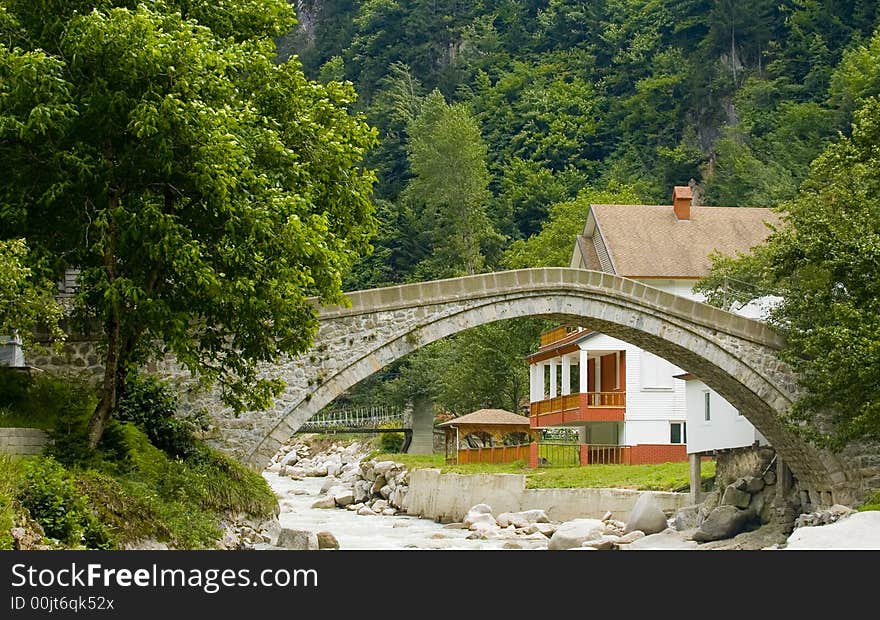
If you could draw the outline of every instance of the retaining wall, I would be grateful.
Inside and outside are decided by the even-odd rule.
[[[409,487],[404,504],[408,514],[443,521],[461,521],[469,508],[478,503],[489,504],[494,514],[533,509],[544,509],[551,520],[565,521],[577,518],[600,518],[608,511],[612,512],[613,518],[626,521],[635,502],[642,493],[652,493],[661,509],[670,513],[688,504],[688,493],[640,491],[606,488],[540,489],[526,489],[524,474],[441,474],[439,469],[416,469],[409,472]]]
[[[47,433],[41,429],[31,428],[0,428],[0,454],[8,454],[21,456],[36,455],[42,453],[45,446],[50,442]]]

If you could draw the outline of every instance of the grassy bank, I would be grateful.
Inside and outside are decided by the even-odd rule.
[[[39,404],[41,425],[49,430],[54,442],[42,456],[21,458],[0,456],[0,549],[12,548],[11,527],[38,523],[45,537],[39,544],[57,548],[117,549],[144,539],[154,539],[179,549],[211,548],[221,535],[220,520],[241,512],[260,519],[274,515],[278,502],[262,476],[197,442],[187,424],[173,417],[175,402],[172,394],[161,384],[145,382],[136,389],[118,415],[130,421],[115,421],[107,428],[97,451],[88,450],[83,433],[95,398],[87,387],[59,379],[39,378],[14,395],[5,390],[2,406],[9,414],[0,419],[15,420],[14,425],[28,425],[30,412]]]
[[[506,473],[525,474],[527,488],[542,488],[607,487],[646,490],[669,491],[686,491],[689,487],[689,464],[685,462],[650,465],[600,465],[538,468],[530,469],[521,461],[504,464],[475,464],[453,465],[445,464],[443,455],[382,454],[377,452],[369,456],[381,460],[393,460],[404,463],[411,468],[436,468],[444,472],[467,474],[488,473]],[[704,462],[700,472],[705,483],[715,477],[715,462]]]

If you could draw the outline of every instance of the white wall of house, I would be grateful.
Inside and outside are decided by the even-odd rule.
[[[644,278],[636,280],[646,285],[680,296],[695,300],[701,302],[705,300],[705,296],[691,290],[698,280],[692,279],[670,279],[648,278]]]
[[[728,402],[698,379],[676,380],[676,383],[685,384],[687,417],[687,453],[697,453],[720,449],[742,447],[752,445],[756,440],[763,444],[767,443],[765,439],[744,416],[739,415],[738,411]],[[706,411],[707,397],[709,409],[709,420],[706,420]]]
[[[594,352],[625,351],[626,383],[626,406],[624,430],[621,439],[622,445],[651,444],[670,444],[669,422],[685,421],[685,387],[682,381],[674,380],[674,376],[683,372],[680,368],[659,357],[645,351],[636,346],[606,335],[597,333],[590,336],[578,344],[583,351]]]
[[[621,445],[656,444],[670,444],[670,425],[675,422],[680,423],[685,422],[684,417],[677,419],[631,420],[627,420],[625,424],[623,441]],[[686,437],[689,441],[689,430]]]

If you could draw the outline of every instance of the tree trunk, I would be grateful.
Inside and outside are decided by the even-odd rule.
[[[89,423],[88,430],[89,448],[96,449],[112,413],[116,405],[118,380],[120,344],[119,322],[114,313],[105,323],[105,328],[107,339],[107,350],[104,375],[101,392],[101,398]]]
[[[118,298],[114,298],[107,311],[104,327],[107,344],[104,375],[101,391],[101,397],[88,426],[88,439],[89,447],[94,450],[97,446],[116,405],[119,379],[121,343],[120,332],[120,311]],[[116,251],[117,229],[115,212],[119,206],[119,194],[113,190],[108,197],[109,219],[108,223],[107,238],[103,248],[103,263],[109,288],[113,286],[116,279]],[[107,160],[113,160],[108,146]]]

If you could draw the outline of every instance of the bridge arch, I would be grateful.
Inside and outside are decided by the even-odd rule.
[[[607,273],[561,268],[543,268],[512,271],[349,293],[350,307],[328,307],[321,310],[321,329],[311,352],[271,369],[270,374],[284,379],[288,386],[271,411],[249,413],[254,432],[241,457],[256,467],[264,467],[274,453],[306,420],[351,387],[391,363],[421,347],[464,330],[500,320],[524,317],[545,317],[571,321],[634,344],[694,373],[741,411],[770,442],[805,487],[821,493],[830,493],[834,501],[847,502],[858,482],[837,457],[808,444],[786,428],[781,418],[797,397],[795,376],[774,354],[785,342],[768,325]]]

